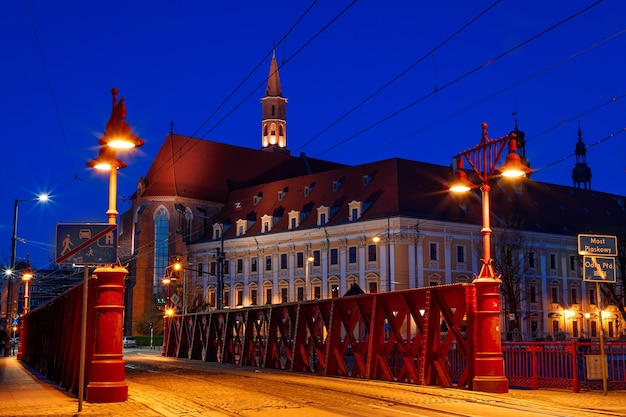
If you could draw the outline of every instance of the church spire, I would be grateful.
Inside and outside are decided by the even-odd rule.
[[[591,168],[587,165],[586,158],[586,147],[582,140],[582,134],[580,124],[579,120],[578,141],[575,148],[576,162],[572,172],[572,178],[574,183],[574,187],[577,188],[591,189]]]
[[[286,105],[287,99],[282,96],[282,89],[279,76],[275,52],[272,57],[265,95],[261,100],[262,106],[262,149],[275,152],[288,152],[286,148]]]
[[[531,165],[526,156],[525,144],[526,144],[525,136],[525,132],[519,130],[518,125],[517,113],[515,110],[512,114],[515,118],[515,128],[509,133],[514,133],[516,136],[517,153],[520,157],[522,164],[530,168],[530,164]]]

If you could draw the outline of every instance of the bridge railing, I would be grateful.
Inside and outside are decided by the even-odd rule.
[[[167,319],[163,352],[165,356],[300,372],[390,381],[402,381],[425,385],[470,387],[473,375],[473,322],[476,316],[475,287],[470,284],[456,284],[387,293],[358,295],[331,299],[234,309],[175,316]]]
[[[574,392],[579,392],[581,388],[597,390],[602,389],[600,349],[598,342],[589,342],[570,341],[566,342],[502,342],[505,367],[505,372],[511,387],[521,387],[534,389],[543,388],[561,388],[570,389]],[[605,351],[607,362],[608,390],[621,390],[626,389],[626,342],[605,342]]]
[[[61,387],[74,394],[78,393],[80,362],[80,347],[82,330],[83,282],[48,303],[31,311],[22,317],[23,325],[21,337],[21,360]],[[85,385],[89,383],[94,344],[95,328],[96,280],[89,280],[88,295],[85,371]]]

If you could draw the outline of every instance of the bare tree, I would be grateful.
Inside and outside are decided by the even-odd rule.
[[[622,317],[622,320],[626,320],[625,290],[626,286],[626,236],[618,236],[618,255],[616,261],[617,266],[616,275],[616,284],[602,283],[600,287],[602,294],[609,302],[617,307]]]
[[[524,276],[525,266],[525,253],[528,249],[525,241],[522,221],[514,216],[503,220],[504,227],[495,234],[493,263],[494,269],[500,276],[502,281],[501,290],[504,301],[504,308],[506,316],[506,326],[507,338],[521,340],[522,334],[520,326],[522,318],[522,303],[525,292]]]

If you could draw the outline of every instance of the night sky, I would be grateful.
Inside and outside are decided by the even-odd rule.
[[[581,126],[594,190],[626,195],[625,131],[626,121],[626,1],[488,1],[297,1],[291,0],[222,2],[198,1],[60,1],[30,0],[2,2],[0,16],[2,100],[0,110],[5,161],[1,168],[6,197],[0,207],[0,252],[3,265],[9,264],[14,199],[26,200],[46,190],[53,200],[45,206],[29,202],[19,203],[18,262],[30,252],[33,265],[40,268],[53,259],[56,223],[107,222],[108,176],[94,172],[84,164],[98,155],[98,142],[111,112],[111,87],[117,87],[127,106],[127,121],[146,144],[123,159],[129,167],[119,172],[118,211],[125,212],[139,177],[145,174],[172,125],[175,133],[253,148],[261,148],[261,102],[273,50],[278,60],[283,91],[287,99],[287,146],[293,153],[354,165],[394,157],[448,165],[455,154],[479,143],[483,121],[489,123],[489,137],[503,137],[517,125],[526,133],[526,155],[535,171],[531,180],[572,186],[573,153]]]

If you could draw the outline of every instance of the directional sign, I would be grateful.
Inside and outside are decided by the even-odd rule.
[[[617,256],[617,237],[615,236],[581,234],[578,235],[578,254],[585,256]]]
[[[113,264],[117,262],[117,226],[112,224],[92,223],[85,224],[57,224],[56,245],[55,251],[57,264],[81,264],[85,265],[104,264]]]
[[[583,280],[589,282],[605,282],[616,283],[616,264],[615,257],[607,257],[583,256],[583,261],[584,265],[583,272]]]

